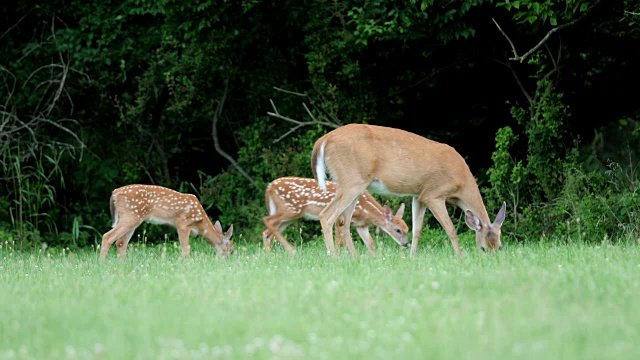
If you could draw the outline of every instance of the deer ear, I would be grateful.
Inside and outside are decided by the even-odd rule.
[[[222,230],[222,229],[221,225],[219,221],[216,221],[215,225],[214,223],[214,228],[220,233],[224,232]]]
[[[471,210],[466,210],[465,215],[465,221],[468,227],[475,231],[480,231],[482,227],[480,220]]]
[[[395,216],[399,218],[402,218],[404,213],[405,205],[404,203],[401,203],[400,207],[399,207],[397,212]]]
[[[225,237],[228,241],[231,237],[233,232],[233,225],[231,225],[227,231]]]
[[[390,222],[393,215],[391,210],[388,206],[384,206],[383,209],[383,214],[384,218],[387,223]]]
[[[496,227],[500,228],[502,225],[505,218],[506,210],[506,202],[503,202],[502,206],[497,215],[493,223],[493,226]]]

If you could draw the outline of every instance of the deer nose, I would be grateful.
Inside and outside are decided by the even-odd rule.
[[[486,252],[486,248],[484,246],[480,246],[480,249],[484,252]]]
[[[498,248],[498,250],[501,250],[502,246],[501,244]]]
[[[409,247],[409,243],[408,242],[401,245],[403,248],[408,248]]]

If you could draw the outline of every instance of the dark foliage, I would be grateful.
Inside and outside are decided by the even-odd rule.
[[[366,122],[401,128],[453,145],[466,158],[484,193],[489,212],[494,213],[502,200],[508,201],[510,218],[504,226],[513,239],[533,239],[554,234],[595,239],[638,235],[638,139],[640,64],[640,8],[636,2],[562,1],[382,1],[204,0],[188,1],[22,1],[0,5],[3,26],[0,30],[0,240],[11,238],[23,245],[93,246],[109,226],[107,199],[113,188],[130,183],[158,184],[198,194],[212,217],[233,225],[246,241],[258,241],[265,213],[263,187],[275,177],[287,175],[310,176],[308,157],[314,140],[330,129],[319,125],[303,127],[274,143],[292,127],[288,122],[266,115],[275,105],[281,115],[300,120],[310,119],[302,103],[308,104],[312,115],[339,123]],[[253,184],[216,150],[212,133],[213,120],[224,95],[226,101],[217,121],[218,145],[253,178]],[[274,89],[276,87],[309,95],[304,97]]]

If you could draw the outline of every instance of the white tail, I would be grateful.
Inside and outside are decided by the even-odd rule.
[[[268,186],[265,192],[265,196],[270,215],[266,216],[263,220],[267,228],[263,233],[263,241],[266,249],[270,251],[273,243],[273,237],[277,238],[281,245],[291,253],[295,253],[295,248],[282,236],[282,231],[292,222],[302,217],[317,219],[319,214],[333,198],[335,194],[335,183],[326,181],[326,192],[321,191],[316,180],[296,177],[283,177],[272,181]],[[404,247],[408,247],[408,227],[402,219],[404,211],[404,204],[401,205],[395,217],[387,206],[381,206],[369,193],[364,192],[359,198],[353,214],[351,225],[353,225],[371,253],[375,253],[375,245],[367,227],[371,225],[379,227],[388,234],[399,244]],[[345,222],[339,220],[338,233],[336,240],[339,246],[341,245],[342,234],[350,231],[345,226]]]
[[[117,241],[117,249],[120,257],[124,257],[128,243],[136,228],[145,221],[156,224],[169,224],[177,229],[183,257],[188,257],[190,252],[189,234],[202,235],[215,249],[220,255],[225,256],[233,252],[233,245],[231,239],[233,229],[232,225],[224,235],[219,221],[213,225],[196,197],[191,194],[184,194],[161,186],[145,185],[128,185],[114,190],[110,198],[110,208],[112,217],[114,221],[112,229],[103,235],[100,259],[104,259],[113,243]]]
[[[367,189],[371,192],[402,196],[413,196],[412,207],[412,240],[411,255],[415,257],[425,214],[427,206],[448,234],[457,255],[461,256],[456,230],[447,212],[446,203],[456,205],[465,211],[466,224],[476,232],[476,245],[483,251],[501,248],[500,229],[505,217],[506,203],[503,204],[493,223],[491,223],[475,180],[466,163],[457,151],[448,145],[432,141],[412,133],[397,129],[372,125],[350,124],[333,130],[316,141],[312,154],[312,170],[316,178],[325,177],[317,172],[325,169],[337,183],[336,197],[319,215],[328,253],[335,254],[332,227],[341,215],[349,223],[358,196]],[[351,237],[346,233],[345,241],[351,253],[357,256]]]

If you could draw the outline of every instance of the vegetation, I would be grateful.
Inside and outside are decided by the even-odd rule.
[[[167,358],[559,358],[568,359],[635,358],[640,351],[640,315],[633,307],[640,295],[640,111],[637,86],[640,81],[640,1],[607,2],[599,0],[412,0],[408,1],[218,0],[168,1],[20,0],[0,3],[0,143],[0,302],[3,306],[0,358],[98,358],[102,359]],[[265,186],[280,176],[311,176],[310,155],[313,143],[327,131],[350,122],[398,127],[453,146],[465,157],[478,182],[491,216],[507,201],[507,218],[502,229],[503,251],[479,257],[459,209],[451,210],[465,256],[457,259],[444,232],[429,215],[416,260],[386,238],[378,239],[378,255],[353,259],[344,252],[334,261],[326,257],[318,223],[301,221],[284,234],[297,245],[297,256],[290,257],[277,245],[271,255],[261,250]],[[200,240],[193,240],[192,258],[182,260],[174,231],[165,226],[140,226],[123,261],[117,261],[114,249],[105,262],[97,261],[100,239],[110,226],[108,198],[113,188],[132,183],[157,184],[198,195],[210,217],[234,228],[235,255],[223,260]],[[379,197],[394,209],[406,202],[405,220],[411,219],[410,199]]]
[[[359,358],[463,358],[485,359],[508,358],[530,359],[549,358],[577,359],[632,358],[639,352],[640,316],[634,306],[640,293],[639,266],[640,250],[636,243],[587,245],[578,242],[568,245],[545,243],[526,245],[510,244],[495,256],[475,256],[473,236],[463,236],[461,244],[468,257],[455,258],[445,235],[440,230],[428,233],[415,260],[408,259],[408,250],[398,248],[392,241],[381,240],[377,257],[362,256],[356,262],[344,251],[339,259],[327,258],[322,241],[301,244],[294,259],[278,246],[270,255],[254,244],[239,248],[238,254],[221,261],[203,241],[194,242],[193,258],[182,261],[176,242],[151,246],[135,241],[123,262],[117,260],[114,251],[106,262],[96,262],[96,248],[74,251],[51,249],[25,253],[4,244],[0,250],[0,302],[11,305],[3,309],[0,359],[49,358],[118,359],[127,358],[196,359],[200,358],[313,359]],[[358,243],[361,254],[366,249]]]
[[[0,5],[4,25],[0,33],[0,238],[23,248],[57,247],[74,249],[95,246],[109,225],[107,199],[113,188],[130,183],[152,183],[198,194],[210,216],[235,226],[240,242],[252,243],[260,240],[264,187],[277,176],[310,176],[309,155],[312,143],[331,128],[356,121],[398,127],[453,145],[465,156],[482,189],[491,214],[506,200],[509,217],[503,230],[507,241],[542,241],[558,237],[597,243],[603,240],[633,241],[639,237],[638,155],[640,132],[637,92],[630,91],[639,80],[640,7],[634,0],[609,3],[587,0],[527,1],[339,1],[199,0],[188,4],[182,2],[35,0]],[[151,242],[162,242],[162,228],[146,227]],[[317,227],[302,226],[306,240],[317,234]],[[402,199],[383,199],[397,206]]]

